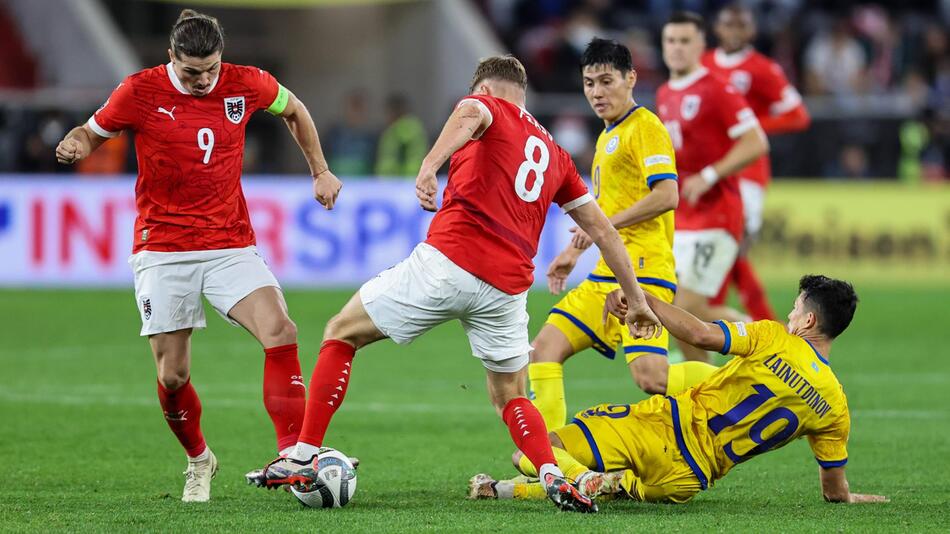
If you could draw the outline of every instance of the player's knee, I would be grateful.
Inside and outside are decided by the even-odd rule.
[[[559,339],[542,329],[542,331],[532,342],[532,350],[530,354],[530,363],[541,363],[552,362],[563,363],[572,355],[573,351],[569,342],[565,339]]]
[[[565,448],[561,439],[559,435],[555,431],[550,431],[548,434],[549,440],[553,448],[554,447],[561,448]]]
[[[646,393],[651,395],[660,394],[666,394],[668,383],[668,370],[659,368],[646,368],[642,367],[635,370],[635,374],[634,379],[640,389]]]
[[[187,369],[179,368],[173,368],[171,369],[162,369],[159,373],[158,379],[164,389],[170,391],[174,391],[180,388],[186,384],[189,378],[189,373]]]
[[[296,343],[298,333],[296,324],[290,318],[285,316],[274,321],[267,333],[274,343],[282,345]]]

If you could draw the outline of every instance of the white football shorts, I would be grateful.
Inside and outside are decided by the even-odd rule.
[[[132,255],[128,260],[134,272],[135,295],[143,326],[139,335],[146,336],[189,328],[205,328],[206,320],[201,300],[202,294],[222,317],[234,326],[240,325],[227,315],[232,307],[256,289],[270,286],[281,287],[254,246],[244,248],[180,252],[163,252],[143,251]]]
[[[750,180],[740,178],[739,183],[740,194],[742,199],[746,233],[751,236],[756,236],[761,229],[763,223],[765,195],[765,189],[757,182]]]
[[[527,365],[531,348],[528,335],[527,292],[511,295],[497,289],[459,267],[431,245],[420,243],[406,259],[365,283],[359,292],[362,303],[372,321],[379,330],[398,344],[407,344],[437,325],[455,319],[460,321],[468,337],[473,355],[481,359],[485,368],[497,372],[508,373],[518,371]]]
[[[679,286],[711,298],[716,296],[736,260],[739,248],[737,241],[724,229],[709,229],[705,230],[675,230],[673,249]]]

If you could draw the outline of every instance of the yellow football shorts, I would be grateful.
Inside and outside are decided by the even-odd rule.
[[[608,358],[615,359],[617,347],[622,349],[628,364],[639,356],[646,354],[668,355],[669,335],[665,328],[659,338],[651,339],[636,339],[630,333],[628,327],[615,317],[609,316],[606,325],[603,321],[603,311],[607,293],[619,288],[618,283],[594,281],[596,277],[592,276],[570,291],[552,308],[546,322],[556,327],[567,337],[576,353],[588,348],[592,348]],[[643,290],[668,303],[673,303],[674,291],[667,287],[641,283]]]
[[[704,487],[682,454],[678,445],[667,398],[658,395],[633,405],[620,405],[602,404],[578,413],[573,422],[554,431],[563,443],[565,450],[581,463],[596,471],[626,470],[621,485],[631,499],[647,502],[685,503]]]

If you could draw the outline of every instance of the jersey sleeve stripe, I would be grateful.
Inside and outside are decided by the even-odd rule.
[[[842,467],[846,465],[849,459],[846,458],[841,460],[831,461],[824,461],[816,458],[816,460],[821,467],[826,469],[831,468]]]
[[[549,314],[555,314],[563,316],[567,319],[592,340],[592,348],[606,357],[610,359],[615,359],[616,352],[605,343],[585,324],[579,319],[566,311],[556,308],[552,308]]]
[[[782,115],[793,110],[801,104],[802,99],[798,91],[793,86],[789,85],[782,91],[782,100],[773,103],[770,107],[770,115]]]
[[[758,120],[753,117],[752,118],[746,119],[734,125],[728,129],[728,136],[732,139],[736,139],[748,131],[758,126]]]
[[[658,182],[664,180],[678,180],[677,174],[673,173],[661,173],[648,176],[647,181],[647,185],[651,188]]]
[[[597,472],[603,472],[605,468],[599,448],[589,428],[578,418],[574,418],[572,423],[578,426],[587,440],[596,464]]]
[[[647,353],[656,354],[664,356],[668,356],[668,350],[661,347],[658,347],[646,345],[633,345],[629,346],[624,346],[624,354],[637,353]]]
[[[720,320],[713,323],[721,328],[724,334],[724,344],[722,350],[719,352],[724,355],[728,355],[731,348],[731,334],[729,329],[722,320]]]
[[[593,196],[588,193],[586,193],[578,198],[564,204],[561,207],[564,213],[567,213],[574,209],[590,202],[594,200]]]
[[[481,101],[477,99],[471,98],[465,98],[460,101],[456,107],[456,109],[466,103],[473,103],[478,106],[481,111],[488,117],[488,124],[482,129],[482,133],[490,127],[493,122],[493,115],[489,108]]]
[[[95,116],[91,116],[87,122],[87,125],[98,135],[102,137],[109,138],[113,138],[119,135],[122,132],[111,132],[101,127],[95,120]]]

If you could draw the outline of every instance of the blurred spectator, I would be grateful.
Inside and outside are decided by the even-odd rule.
[[[364,90],[351,90],[344,96],[343,107],[343,120],[330,128],[324,142],[328,156],[328,163],[333,172],[339,176],[366,176],[372,174],[376,141],[375,133],[369,124],[368,99]]]
[[[847,144],[842,147],[838,155],[837,160],[831,163],[825,171],[825,175],[832,178],[861,179],[868,178],[870,169],[868,153],[865,147],[859,144]]]
[[[87,157],[81,160],[75,165],[77,174],[86,175],[116,175],[124,173],[126,169],[127,156],[130,144],[129,139],[131,135],[129,132],[123,132],[118,136],[108,140]]]
[[[585,173],[589,172],[593,161],[594,143],[588,129],[588,123],[582,115],[567,112],[561,115],[552,122],[551,133],[557,143],[571,155],[580,172]]]
[[[73,172],[70,168],[58,165],[55,158],[55,147],[67,132],[69,122],[63,112],[56,110],[45,112],[40,118],[34,129],[26,133],[24,142],[20,152],[18,169],[24,172],[41,172],[45,173],[60,172]]]
[[[545,88],[549,90],[574,92],[582,90],[582,81],[579,68],[580,58],[588,43],[594,38],[605,33],[603,28],[592,10],[585,8],[580,8],[573,11],[561,30],[560,38],[553,51],[551,68],[546,79]]]
[[[853,35],[848,20],[843,17],[835,21],[832,31],[819,33],[809,44],[805,52],[806,92],[813,94],[832,94],[838,96],[848,96],[864,92],[865,84],[865,71],[867,64],[867,58],[864,50]]]
[[[376,171],[377,176],[385,176],[415,178],[428,149],[428,138],[424,127],[420,119],[409,112],[407,99],[402,95],[394,94],[387,97],[386,108],[388,125],[381,135],[377,154]]]

